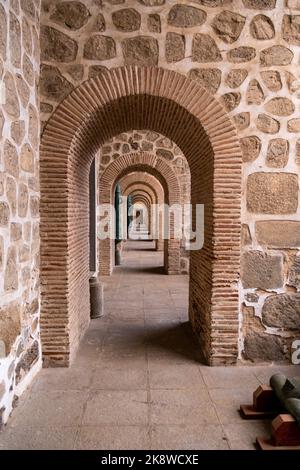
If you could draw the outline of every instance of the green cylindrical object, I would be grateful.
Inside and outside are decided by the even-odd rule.
[[[115,265],[117,266],[121,265],[121,242],[119,242],[119,243],[115,245]]]
[[[273,375],[270,380],[270,384],[275,393],[283,405],[292,415],[297,421],[300,426],[300,377],[296,377],[289,379],[284,375],[279,373]]]
[[[91,319],[93,319],[98,318],[103,316],[103,286],[96,277],[93,277],[89,279],[90,289],[90,315]]]
[[[120,215],[121,195],[121,189],[119,184],[117,184],[115,190],[115,208],[116,218],[115,235],[115,239],[117,243],[121,238],[121,234],[120,219]]]
[[[115,265],[117,266],[121,264],[121,223],[120,219],[121,217],[120,213],[121,197],[121,188],[119,184],[117,184],[115,190],[115,213],[116,219],[115,244]]]
[[[127,237],[129,236],[129,232],[132,222],[133,217],[132,214],[133,199],[132,195],[129,195],[127,198]]]
[[[286,400],[286,407],[287,409],[290,413],[293,416],[300,426],[300,399],[298,398],[290,398]]]

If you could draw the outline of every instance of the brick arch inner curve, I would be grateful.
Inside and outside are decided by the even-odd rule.
[[[163,189],[159,181],[152,175],[148,173],[139,172],[135,172],[129,174],[124,177],[119,182],[122,188],[122,192],[125,194],[129,194],[130,188],[135,185],[139,184],[152,190],[161,195],[163,195]]]
[[[156,184],[152,185],[148,181],[144,181],[141,177],[146,175],[149,178],[155,178],[151,175],[142,173],[134,173],[127,175],[128,177],[123,178],[121,182],[122,190],[122,195],[127,196],[131,195],[133,204],[136,201],[137,197],[143,197],[147,204],[149,220],[149,227],[151,227],[151,223],[153,219],[151,215],[152,207],[153,204],[163,204],[164,200],[164,192],[159,182],[155,179]],[[163,250],[163,241],[158,238],[155,243],[156,249]],[[156,217],[155,222],[159,229],[159,217]],[[153,232],[149,233],[153,236],[154,234]],[[131,183],[132,180],[136,181]],[[159,237],[159,230],[158,234]]]
[[[132,192],[139,188],[143,188],[143,190],[148,192],[151,197],[151,204],[156,203],[164,200],[164,190],[159,181],[152,175],[148,173],[138,172],[134,172],[127,175],[118,181],[121,186],[122,194],[128,196]]]
[[[151,206],[151,204],[149,200],[146,195],[141,193],[138,193],[133,195],[133,204],[139,203],[143,203],[145,206],[148,212],[149,213]]]
[[[135,172],[124,175],[121,179],[118,179],[119,185],[120,183],[122,195],[128,196],[133,191],[143,188],[144,193],[148,198],[148,213],[151,217],[151,204],[162,203],[164,202],[164,192],[163,188],[157,179],[149,173]],[[106,275],[112,273],[114,258],[114,248],[112,242],[106,242],[106,247],[100,246],[104,243],[99,240],[98,247],[98,258],[99,274]],[[156,241],[156,249],[160,251],[164,251],[164,240],[161,238]],[[107,250],[109,249],[107,245],[109,243],[110,245],[110,253],[107,257]],[[160,214],[160,225],[162,226],[163,219],[162,218],[162,214]],[[148,182],[152,180],[152,185]],[[101,188],[101,183],[97,185]],[[155,186],[156,193],[153,191]]]
[[[147,200],[149,204],[154,204],[157,202],[157,198],[155,193],[151,192],[151,188],[142,184],[142,185],[137,184],[129,187],[127,192],[122,193],[126,196],[127,195],[131,195],[136,198],[136,195],[143,195],[143,197]]]
[[[149,230],[148,234],[152,236],[151,229],[150,231],[151,225],[151,210],[152,204],[150,199],[147,195],[147,193],[143,192],[140,190],[136,190],[132,195],[132,204],[135,205],[140,203],[144,205],[147,211],[147,222]]]
[[[132,192],[129,186],[129,189],[127,192],[123,192],[126,197],[126,193],[132,197],[132,202],[133,204],[137,202],[137,200],[139,200],[144,201],[147,207],[149,220],[149,226],[150,228],[151,218],[151,209],[153,205],[158,203],[158,199],[155,193],[151,194],[151,190],[149,187],[141,185],[137,185],[132,187]]]
[[[126,154],[111,162],[103,172],[99,180],[99,204],[113,204],[113,196],[116,183],[131,173],[139,173],[143,172],[148,174],[155,178],[163,188],[165,197],[165,202],[171,206],[174,204],[180,204],[181,200],[181,194],[180,185],[177,176],[172,167],[162,158],[148,152],[142,151],[134,153]],[[169,274],[180,274],[180,239],[174,237],[173,233],[174,215],[170,213],[169,227],[171,238],[164,241],[164,265],[165,271]],[[113,240],[107,238],[100,241],[100,248],[99,252],[100,260],[100,275],[111,275],[113,268]]]
[[[123,196],[134,195],[141,192],[147,196],[149,201],[150,213],[151,216],[151,208],[152,204],[164,204],[164,191],[158,180],[155,179],[155,177],[147,173],[134,172],[130,174],[126,177],[122,179],[122,192]],[[154,181],[152,183],[150,178]]]
[[[142,187],[138,187],[131,192],[128,194],[132,195],[134,202],[137,198],[138,197],[143,198],[144,201],[146,201],[148,206],[150,207],[151,204],[155,203],[155,199],[152,197],[151,196],[149,192]]]
[[[145,185],[149,180],[152,185],[156,188],[159,195],[158,203],[164,204],[164,199],[163,188],[158,187],[159,182],[156,179],[156,184],[153,184],[153,176],[147,173],[143,174],[139,173],[139,181],[143,181]],[[164,250],[163,230],[164,222],[163,211],[160,211],[158,215],[157,226],[159,229],[159,235],[158,239],[156,243],[156,249],[160,251]],[[190,202],[190,198],[187,194],[184,186],[186,182],[182,182],[180,175],[177,174],[175,170],[179,183],[180,187],[181,197],[181,207],[183,207],[183,204],[186,204]],[[185,250],[185,233],[183,229],[182,237],[181,246],[183,250],[182,253],[182,257],[185,259],[180,261],[180,264],[185,267],[180,272],[186,272],[187,268],[186,264],[187,254]],[[124,188],[124,178],[122,181],[123,190],[124,194],[127,192],[127,188]],[[171,166],[171,171],[174,172],[174,166]],[[186,158],[182,156],[178,158]],[[130,178],[130,175],[127,176]]]
[[[189,308],[190,321],[206,360],[210,365],[236,363],[238,347],[238,286],[240,259],[240,212],[242,155],[235,126],[218,100],[197,83],[176,72],[162,68],[130,66],[112,69],[86,81],[73,91],[56,109],[44,129],[40,146],[41,202],[41,282],[42,286],[41,333],[45,365],[68,365],[74,356],[80,339],[89,322],[88,178],[90,165],[99,147],[113,136],[132,129],[149,129],[167,136],[177,144],[187,158],[191,172],[191,202],[205,204],[204,243],[203,249],[191,252]]]
[[[151,204],[164,204],[164,192],[163,188],[159,182],[155,177],[148,173],[138,173],[130,174],[123,178],[121,183],[123,190],[123,194],[128,195],[132,191],[134,191],[136,187],[137,189],[142,183],[145,191],[152,192],[155,187],[156,195],[153,195]],[[163,214],[161,211],[156,218],[156,225],[158,229],[158,238],[156,241],[156,250],[162,251],[164,247],[164,241],[162,236],[163,224]],[[139,183],[131,183],[131,181],[135,179],[134,175],[138,176],[137,181],[138,179]]]

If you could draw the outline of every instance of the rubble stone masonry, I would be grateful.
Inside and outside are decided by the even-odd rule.
[[[8,0],[0,2],[0,427],[7,419],[18,398],[41,366],[41,354],[39,330],[39,101],[38,94],[40,49],[39,41],[40,0]]]

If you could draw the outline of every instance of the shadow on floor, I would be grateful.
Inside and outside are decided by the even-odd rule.
[[[195,340],[191,326],[189,322],[184,322],[171,327],[158,326],[156,331],[148,331],[147,338],[147,344],[151,352],[151,348],[163,350],[186,359],[193,360],[204,364],[204,359],[200,351],[200,346]]]
[[[127,252],[133,252],[148,251],[152,251],[156,252],[157,251],[155,246],[156,244],[154,239],[145,240],[139,239],[141,240],[127,240],[124,244],[124,251]]]
[[[205,363],[200,350],[200,346],[195,340],[191,326],[189,322],[171,324],[151,322],[146,324],[146,330],[138,325],[126,324],[108,333],[104,340],[104,352],[107,347],[112,348],[116,353],[120,347],[120,354],[124,347],[130,350],[131,355],[138,357],[143,349],[147,348],[148,355],[153,356],[170,358],[174,358],[181,362],[191,361],[203,364]],[[99,334],[99,330],[92,330],[87,333],[84,341],[90,342],[96,341]]]
[[[151,266],[147,267],[143,266],[139,266],[133,265],[135,266],[130,266],[128,263],[125,267],[121,265],[114,268],[114,271],[121,270],[122,270],[122,267],[126,273],[133,273],[141,274],[139,273],[148,274],[161,274],[159,275],[166,274],[163,266]]]
[[[139,248],[139,247],[137,248],[124,248],[124,251],[129,252],[144,252],[142,251],[151,252],[156,252],[158,251],[154,248],[156,247],[143,247]]]

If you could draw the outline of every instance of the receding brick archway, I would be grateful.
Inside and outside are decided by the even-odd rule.
[[[157,203],[157,197],[156,192],[152,191],[151,192],[151,187],[149,187],[142,183],[141,184],[137,183],[136,185],[128,186],[130,187],[126,188],[128,190],[121,193],[125,196],[130,195],[132,195],[135,199],[137,196],[142,197],[146,200],[149,205]]]
[[[240,258],[241,152],[235,126],[220,103],[196,82],[188,79],[176,72],[155,67],[120,67],[100,74],[79,86],[59,105],[46,125],[41,142],[41,262],[42,296],[41,331],[45,364],[67,365],[75,354],[79,341],[89,322],[89,300],[88,191],[89,168],[96,153],[102,144],[113,136],[132,129],[150,129],[168,137],[178,145],[186,157],[191,171],[191,202],[205,204],[204,247],[191,253],[189,314],[192,326],[199,340],[204,356],[209,364],[234,363],[237,357],[238,329],[238,285]]]
[[[143,188],[144,191],[148,193],[152,203],[157,203],[159,199],[159,201],[163,201],[164,197],[163,189],[161,185],[157,179],[152,175],[148,173],[140,172],[134,172],[129,174],[122,178],[119,182],[122,190],[122,194],[127,196],[131,193],[140,189],[138,188]]]
[[[152,176],[159,182],[164,191],[165,198],[165,202],[171,206],[174,204],[180,204],[181,200],[181,194],[179,182],[175,173],[170,165],[162,158],[148,152],[140,152],[127,154],[120,157],[109,165],[104,171],[99,180],[99,200],[100,206],[103,204],[112,204],[113,199],[115,184],[130,173],[143,172]],[[164,244],[165,258],[164,266],[165,270],[168,274],[180,274],[180,240],[173,237],[173,217],[170,217],[170,239],[166,239]],[[100,241],[100,274],[105,275],[110,275],[113,268],[112,254],[113,252],[112,241],[109,237]]]
[[[138,172],[128,174],[119,181],[123,196],[133,195],[133,203],[139,195],[145,194],[144,195],[148,205],[150,218],[151,220],[151,204],[164,204],[164,189],[156,178],[152,175],[148,173]],[[154,223],[156,226],[156,234],[158,237],[155,244],[156,250],[163,251],[164,247],[164,241],[162,236],[163,224],[163,214],[161,210],[156,216],[156,219]]]
[[[139,194],[140,199],[144,197],[144,201],[148,208],[148,214],[150,214],[152,204],[156,204],[159,200],[163,204],[164,196],[164,191],[160,183],[156,180],[156,189],[159,193],[159,196],[153,187],[144,182],[145,176],[155,179],[152,175],[147,174],[140,172],[133,172],[122,177],[118,182],[121,188],[121,192],[122,196],[127,196],[131,193],[133,195],[132,202],[136,199],[136,195]],[[99,272],[100,275],[109,275],[112,273],[114,262],[114,246],[111,240],[101,241],[100,239],[98,244]],[[110,247],[110,256],[105,256]],[[98,187],[101,187],[101,178],[98,185]],[[101,199],[98,203],[102,204]],[[161,248],[163,251],[163,242]],[[133,180],[135,183],[131,183]]]

